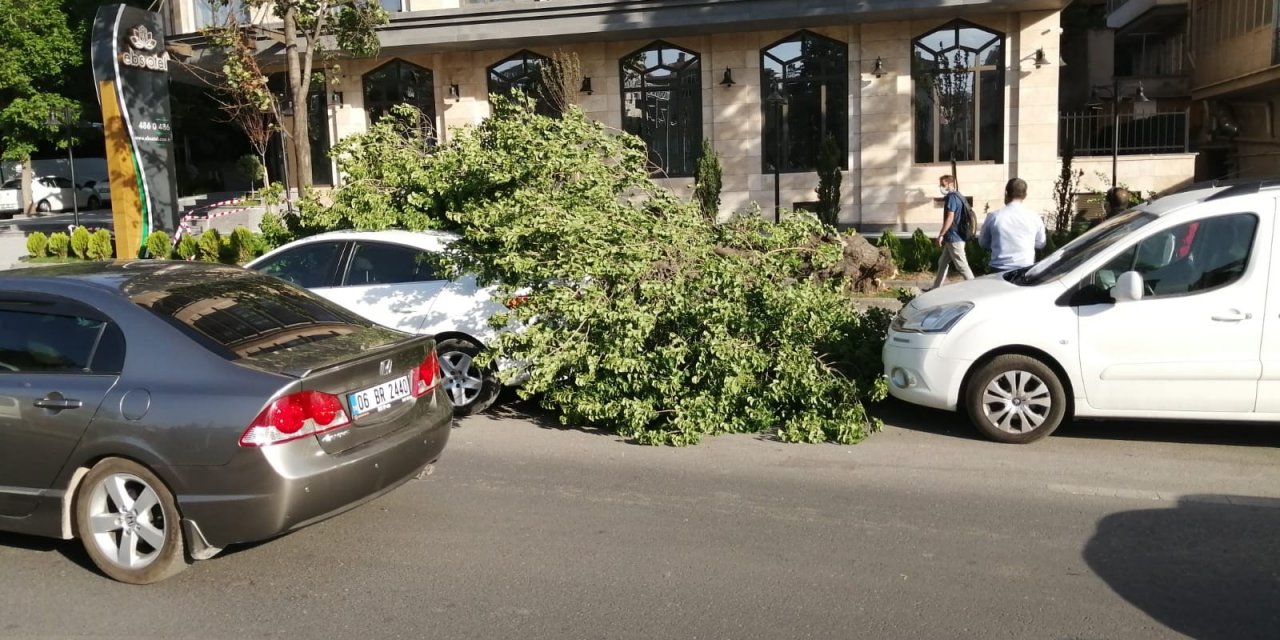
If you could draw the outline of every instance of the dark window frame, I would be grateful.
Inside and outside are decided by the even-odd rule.
[[[623,130],[643,139],[649,152],[649,161],[655,167],[654,174],[675,178],[693,177],[700,159],[704,125],[702,96],[703,86],[701,54],[663,40],[656,40],[619,59],[619,88],[621,99],[620,111]],[[681,127],[679,122],[673,124],[669,117],[664,128],[670,140],[673,128],[681,141],[676,144],[682,148],[679,154],[668,154],[665,158],[654,151],[655,145],[643,129],[643,124],[655,119],[649,119],[651,103],[654,110],[658,109],[656,102],[663,93],[667,94],[668,114],[677,113],[689,119],[689,124]],[[628,100],[629,96],[635,96],[641,113],[639,120],[642,124],[640,132],[629,129]],[[670,69],[675,80],[674,85],[648,85],[647,76],[660,69]],[[650,67],[628,67],[629,60],[637,59],[643,64],[643,56],[650,51],[658,51],[658,65]],[[664,58],[667,53],[686,53],[690,59],[681,70],[674,69]],[[638,86],[628,88],[628,74],[634,74]],[[672,159],[678,155],[682,166],[673,170]],[[660,127],[655,126],[648,134],[655,135],[659,133]],[[692,77],[695,82],[686,82]]]
[[[542,71],[551,62],[550,58],[527,49],[523,49],[494,63],[486,68],[486,86],[489,95],[508,95],[518,89],[534,100],[537,114],[558,118],[562,115],[560,109],[553,105],[547,91],[545,78]],[[499,67],[520,61],[521,72],[508,75],[503,71],[498,71]]]
[[[956,162],[1003,164],[1007,138],[1007,121],[1005,93],[1007,65],[1005,61],[1008,38],[1006,33],[965,20],[956,19],[934,28],[912,39],[909,53],[912,66],[912,115],[913,163],[919,165],[948,164],[951,160],[942,139],[944,120],[941,107],[929,76],[938,74],[938,60],[944,58],[953,63],[956,53],[962,51],[972,56],[975,64],[964,67],[966,73],[972,74],[973,98],[970,109],[972,119],[969,139],[964,141],[965,149],[972,149],[973,157],[957,154]],[[994,114],[998,117],[995,127],[999,132],[993,154],[984,153],[981,118]],[[933,145],[925,160],[925,141],[921,140],[921,114],[925,107],[919,103],[928,95],[930,139]],[[989,36],[980,47],[965,46],[961,39],[961,31],[975,30]],[[994,80],[994,96],[999,108],[992,109],[984,104],[984,82]],[[954,41],[949,45],[942,42],[935,48],[928,42],[949,33]],[[923,56],[917,55],[920,50],[933,56],[932,67],[927,66]],[[981,58],[984,54],[990,59],[994,45],[996,64],[983,63]],[[987,95],[987,102],[994,98]]]
[[[816,170],[818,153],[825,135],[833,135],[840,149],[842,170],[849,170],[849,60],[848,43],[807,30],[801,30],[768,45],[760,50],[760,103],[762,115],[761,139],[762,145],[761,161],[762,172],[774,173],[772,161],[778,145],[777,136],[781,135],[784,159],[779,173],[808,173]],[[812,83],[819,83],[818,115],[793,113],[795,105],[791,104],[791,96],[800,95],[797,89]],[[807,54],[810,63],[800,66],[807,72],[793,75],[796,63],[807,58],[802,49],[814,46],[808,43],[819,43],[832,46],[839,51],[835,59],[818,54]],[[796,139],[789,133],[791,122],[817,121],[818,125],[817,139]],[[782,130],[777,131],[778,108],[767,103],[776,79],[788,103],[782,107]],[[802,50],[800,57],[783,59],[778,55],[782,46],[798,42]],[[770,64],[782,66],[781,78],[776,78],[769,68]],[[809,66],[818,67],[818,73],[807,73]],[[809,158],[795,159],[797,153],[808,154]]]
[[[367,124],[371,126],[390,113],[391,109],[402,104],[410,105],[421,111],[431,126],[429,137],[433,139],[437,137],[437,117],[434,73],[431,69],[399,58],[395,58],[364,73],[361,77],[362,98]],[[425,96],[406,96],[406,86],[403,81],[406,73],[419,72],[426,78],[418,87],[425,90]],[[386,77],[393,81],[391,86],[382,88],[383,94],[389,97],[371,100],[372,76],[381,72],[389,72]],[[394,90],[394,97],[390,97]]]

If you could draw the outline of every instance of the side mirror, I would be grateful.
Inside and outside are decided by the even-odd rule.
[[[1119,276],[1115,285],[1111,292],[1113,298],[1118,302],[1128,302],[1140,300],[1144,297],[1144,288],[1145,284],[1142,275],[1135,271],[1127,271]]]

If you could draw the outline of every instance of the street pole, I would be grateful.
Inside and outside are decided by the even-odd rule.
[[[1113,77],[1112,98],[1113,124],[1113,144],[1111,185],[1113,188],[1117,187],[1118,169],[1119,142],[1120,132],[1119,128],[1120,124],[1119,106],[1120,102],[1119,85],[1119,80]]]
[[[78,202],[80,187],[76,180],[76,176],[74,164],[73,145],[73,130],[70,110],[68,109],[66,113],[67,129],[67,146],[70,170],[70,178],[73,186],[72,190],[73,210],[73,222],[76,227],[80,227],[78,206]]]

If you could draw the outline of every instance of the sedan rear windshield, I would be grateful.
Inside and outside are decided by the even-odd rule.
[[[168,282],[163,286],[148,290],[130,292],[132,301],[168,322],[193,339],[229,361],[260,356],[306,344],[321,342],[360,331],[370,326],[369,322],[319,297],[276,279],[246,272],[244,276],[209,280],[206,273],[204,282]]]

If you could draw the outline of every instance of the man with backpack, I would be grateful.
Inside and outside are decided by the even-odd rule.
[[[942,175],[939,181],[939,190],[943,197],[943,223],[936,242],[943,249],[937,264],[937,274],[931,290],[945,284],[948,273],[953,264],[966,281],[975,278],[967,260],[966,251],[966,243],[976,232],[975,216],[963,195],[955,189],[955,178],[951,175]]]

